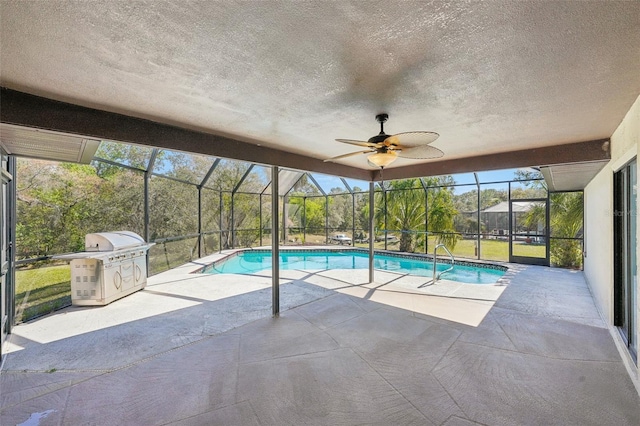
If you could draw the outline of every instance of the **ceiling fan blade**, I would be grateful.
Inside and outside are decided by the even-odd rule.
[[[392,135],[385,139],[384,144],[388,146],[393,145],[400,146],[406,148],[410,148],[428,145],[433,142],[439,137],[439,133],[424,131],[416,131],[414,132],[408,132]]]
[[[343,143],[359,146],[366,147],[376,147],[379,145],[378,144],[365,141],[352,140],[348,139],[336,139],[336,141]]]
[[[395,150],[399,157],[405,158],[416,159],[425,159],[440,158],[445,154],[442,151],[434,147],[427,145],[420,146]]]
[[[362,151],[354,152],[334,157],[327,159],[324,160],[324,162],[334,162],[341,159],[357,155],[364,154],[375,152],[375,150],[370,150],[368,151]]]

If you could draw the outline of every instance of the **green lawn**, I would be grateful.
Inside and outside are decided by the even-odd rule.
[[[43,315],[71,304],[71,292],[70,277],[71,273],[69,265],[58,265],[27,269],[18,269],[16,272],[16,323],[24,322],[36,317]]]
[[[480,248],[481,259],[486,260],[505,261],[509,261],[509,250],[508,241],[481,239]],[[466,239],[462,240],[458,240],[456,245],[452,252],[455,257],[477,259],[477,252],[476,250],[477,240],[473,239]],[[545,257],[545,251],[546,249],[544,244],[527,244],[518,242],[514,249],[514,253],[520,256],[537,257]],[[305,240],[307,244],[325,244],[325,235],[307,234]],[[303,234],[290,234],[287,238],[292,241],[287,244],[299,245],[303,240]],[[435,235],[428,238],[428,251],[431,255],[437,243]],[[397,251],[399,247],[399,241],[387,243],[387,249],[393,251]],[[384,249],[385,245],[384,241],[377,241],[373,244],[375,249]],[[415,253],[425,253],[424,245],[422,244],[415,248]],[[368,248],[368,243],[356,243],[355,247]],[[447,255],[443,250],[439,250],[438,255]]]
[[[480,249],[481,259],[485,260],[508,261],[509,255],[509,250],[508,241],[492,240],[481,240]],[[455,258],[459,257],[474,259],[478,259],[476,248],[477,240],[464,239],[466,240],[458,240],[456,245],[452,252]],[[516,250],[518,255],[533,257],[545,257],[545,246],[538,244],[529,244],[519,243]],[[429,237],[428,253],[432,254],[437,244],[436,237]],[[388,244],[388,250],[398,250],[398,242],[392,244]],[[420,253],[425,253],[424,244],[416,247],[415,252]],[[377,249],[384,249],[384,242],[376,242],[373,246]],[[439,249],[437,255],[446,255],[446,251]],[[358,244],[355,246],[366,248],[369,244]]]

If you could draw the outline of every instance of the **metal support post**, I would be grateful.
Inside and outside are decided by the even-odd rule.
[[[482,232],[481,225],[481,199],[480,186],[478,176],[474,171],[474,177],[476,181],[477,191],[477,259],[481,259],[481,230]]]
[[[235,194],[231,192],[231,196],[230,221],[230,231],[229,229],[231,240],[231,249],[235,248],[235,231],[234,204]]]
[[[279,292],[279,225],[279,216],[278,212],[279,208],[279,185],[278,166],[272,166],[272,224],[272,233],[271,231],[272,239],[272,309],[272,313],[274,316],[278,316],[280,311]]]
[[[259,196],[259,236],[260,246],[264,245],[263,244],[263,222],[262,201],[262,193],[260,193]]]
[[[375,236],[374,225],[374,217],[375,219],[374,210],[374,182],[370,182],[369,185],[369,282],[372,283],[374,282],[374,240]]]
[[[202,258],[202,243],[204,238],[202,232],[202,187],[198,186],[197,188],[198,192],[198,258]]]
[[[355,197],[355,193],[351,192],[352,200],[352,236],[351,245],[355,247],[356,238],[355,211],[356,206]]]
[[[223,200],[222,191],[220,191],[219,194],[219,252],[221,252],[223,246],[222,242],[223,232],[222,225],[223,205]]]

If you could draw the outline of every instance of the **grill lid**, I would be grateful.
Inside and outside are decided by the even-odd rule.
[[[130,231],[116,231],[114,232],[94,233],[85,235],[85,250],[91,252],[100,252],[117,250],[145,245],[144,239],[139,235]]]

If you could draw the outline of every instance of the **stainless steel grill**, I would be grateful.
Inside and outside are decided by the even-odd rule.
[[[71,280],[72,304],[80,306],[99,305],[104,305],[144,288],[147,281],[147,274],[146,253],[153,243],[146,243],[142,237],[132,232],[126,231],[109,232],[88,234],[85,237],[85,252],[56,256],[60,259],[71,259]]]

